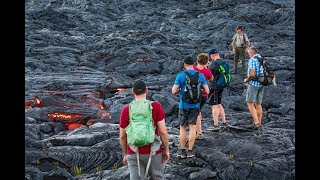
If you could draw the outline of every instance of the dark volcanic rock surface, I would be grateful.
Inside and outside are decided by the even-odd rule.
[[[166,115],[166,124],[168,128],[171,158],[165,169],[166,179],[277,179],[286,180],[295,178],[295,5],[293,0],[240,0],[236,1],[228,0],[171,0],[167,1],[143,0],[116,1],[112,0],[97,1],[93,0],[27,0],[25,4],[25,96],[26,102],[25,117],[25,179],[36,180],[51,178],[92,180],[97,179],[130,179],[127,167],[122,166],[118,124],[121,108],[133,99],[130,86],[137,79],[145,80],[150,90],[148,99],[158,101],[163,104]],[[245,127],[253,122],[245,102],[244,91],[245,87],[239,74],[234,75],[230,88],[226,89],[222,101],[230,127],[219,132],[211,132],[206,129],[213,124],[210,106],[205,105],[202,112],[203,118],[202,124],[205,140],[196,140],[195,147],[196,157],[192,159],[176,159],[175,154],[179,146],[179,132],[177,116],[178,96],[170,93],[176,74],[181,70],[183,58],[189,55],[195,57],[200,53],[216,46],[221,52],[221,56],[227,60],[233,69],[233,54],[229,49],[231,40],[237,25],[243,25],[253,45],[261,49],[261,54],[267,58],[277,74],[277,87],[266,87],[263,103],[263,131],[249,131]]]

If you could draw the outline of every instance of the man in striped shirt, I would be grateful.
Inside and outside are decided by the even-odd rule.
[[[258,53],[258,49],[254,47],[249,47],[248,52],[250,58],[248,62],[247,74],[247,78],[245,78],[243,82],[247,83],[246,102],[251,115],[253,119],[253,124],[248,127],[248,128],[253,129],[259,129],[261,128],[262,116],[262,105],[261,105],[264,92],[264,88],[262,84],[254,77],[259,77],[259,74],[263,73],[263,69],[259,62],[257,58],[262,57]]]

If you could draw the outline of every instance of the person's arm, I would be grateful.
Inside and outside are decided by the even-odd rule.
[[[253,69],[250,69],[250,72],[248,77],[243,80],[244,83],[246,83],[255,78],[255,69],[251,68]]]
[[[203,93],[209,94],[209,89],[208,84],[204,84],[203,86],[202,84],[203,91],[204,89]]]
[[[244,35],[246,39],[246,40],[245,44],[246,42],[246,47],[245,51],[247,52],[250,46],[250,44],[251,44],[249,39],[247,35],[245,33]]]
[[[175,84],[174,84],[172,88],[172,94],[178,94],[180,91],[180,86]]]
[[[125,129],[120,127],[120,133],[119,137],[120,141],[120,146],[121,146],[123,161],[122,159],[123,165],[125,165],[126,167],[127,163],[127,158],[126,160],[127,152],[127,135]]]
[[[235,45],[236,35],[236,33],[232,39],[232,50],[235,54]]]
[[[212,82],[214,79],[214,77],[210,69],[209,70],[209,75],[210,73],[209,77],[211,78],[208,78],[208,81]]]
[[[160,138],[162,142],[164,147],[163,158],[163,163],[167,163],[170,158],[169,149],[168,138],[168,134],[167,129],[165,123],[165,119],[161,119],[163,120],[157,122],[157,127],[159,132]]]

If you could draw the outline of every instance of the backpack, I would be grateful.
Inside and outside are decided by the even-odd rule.
[[[218,65],[219,75],[218,79],[215,82],[214,88],[219,89],[225,88],[229,86],[230,83],[232,78],[230,70],[230,68],[229,64],[225,61],[220,62],[216,61],[217,65]]]
[[[183,95],[182,100],[190,104],[192,104],[199,103],[202,95],[201,87],[200,76],[199,72],[196,72],[196,73],[192,75],[188,72],[186,71],[184,71],[186,75],[185,88]]]
[[[130,124],[125,128],[127,135],[128,140],[128,144],[134,145],[140,147],[140,146],[144,146],[150,144],[154,141],[155,137],[155,127],[153,123],[152,114],[152,106],[150,101],[148,100],[140,100],[136,101],[132,101],[129,105],[129,120]]]
[[[152,114],[152,109],[151,101],[147,100],[136,100],[129,103],[129,125],[125,129],[127,136],[127,142],[130,147],[136,154],[137,157],[138,171],[140,177],[140,171],[139,154],[138,147],[145,146],[151,144],[150,153],[146,169],[145,178],[148,174],[148,170],[150,165],[151,160],[151,156],[155,154],[158,149],[159,149],[161,144],[160,139],[155,133],[155,127],[153,123]]]
[[[260,57],[259,56],[255,58],[257,58],[260,64],[260,68],[263,68],[263,74],[261,74],[257,77],[255,77],[255,80],[259,81],[263,86],[267,86],[276,85],[275,80],[275,74],[270,65],[265,59],[266,58]]]

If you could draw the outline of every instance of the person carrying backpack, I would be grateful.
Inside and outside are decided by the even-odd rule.
[[[247,83],[246,98],[246,102],[251,115],[253,119],[253,124],[248,127],[250,129],[261,129],[262,115],[262,100],[264,92],[264,86],[255,78],[258,76],[262,73],[263,73],[263,69],[260,64],[258,58],[262,58],[260,54],[258,54],[258,49],[254,47],[249,47],[248,52],[250,58],[248,62],[247,77],[242,82]]]
[[[197,57],[197,65],[194,65],[193,69],[203,74],[208,82],[209,81],[213,81],[213,77],[214,78],[211,72],[207,67],[207,66],[209,59],[208,55],[205,53],[200,53]],[[206,102],[208,98],[208,94],[206,93],[202,93],[202,96],[200,102],[200,110],[199,114],[197,118],[196,129],[196,139],[202,140],[203,138],[204,140],[204,136],[202,132],[202,128],[201,124],[202,119],[201,110],[203,106]]]
[[[243,32],[243,27],[241,26],[237,26],[235,30],[236,30],[236,34],[233,36],[232,41],[232,49],[234,53],[234,69],[233,73],[235,74],[237,73],[237,69],[238,61],[241,57],[242,61],[242,75],[245,75],[246,68],[245,53],[248,49],[250,46],[250,42],[246,33]]]
[[[159,102],[146,100],[146,96],[148,91],[144,82],[139,80],[133,84],[132,91],[134,96],[134,100],[124,107],[121,112],[119,125],[120,127],[120,132],[119,136],[123,159],[122,161],[123,165],[128,165],[131,180],[144,179],[149,175],[153,179],[164,179],[164,163],[167,163],[170,157],[169,153],[168,136],[167,129],[165,123],[165,113],[163,107]]]
[[[179,94],[179,111],[178,115],[180,128],[180,137],[179,135],[180,143],[180,147],[177,152],[177,156],[181,158],[186,158],[186,157],[190,158],[195,156],[193,149],[194,144],[196,135],[196,129],[197,117],[200,111],[200,100],[203,92],[209,94],[209,90],[208,85],[206,79],[203,74],[198,72],[193,69],[194,63],[193,58],[188,56],[184,61],[184,71],[180,72],[176,77],[172,89],[173,94]],[[188,149],[186,149],[187,133],[187,125],[189,128],[188,145]]]
[[[231,78],[229,65],[225,60],[220,58],[219,52],[217,49],[213,48],[208,51],[208,54],[212,61],[210,64],[209,69],[212,73],[214,77],[213,81],[210,85],[210,93],[208,99],[208,103],[211,107],[212,109],[213,123],[214,123],[212,127],[207,130],[215,131],[219,131],[220,129],[219,123],[218,121],[219,117],[221,117],[222,123],[222,127],[225,127],[224,128],[228,126],[226,120],[224,108],[221,103],[222,95],[224,88],[225,88],[229,85]],[[222,73],[221,72],[221,65],[224,65],[224,69],[222,70],[226,71],[227,77],[224,77]],[[225,83],[220,83],[220,82],[224,82]]]

